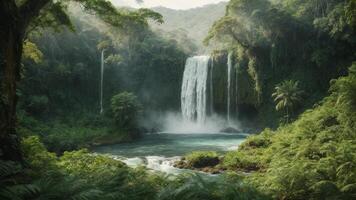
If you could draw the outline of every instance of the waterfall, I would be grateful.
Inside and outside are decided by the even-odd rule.
[[[232,86],[231,82],[232,62],[232,53],[231,51],[228,55],[227,72],[227,121],[230,125],[231,106],[231,91],[232,93],[231,86]]]
[[[103,112],[103,86],[104,70],[104,51],[106,50],[102,50],[101,55],[101,73],[100,88],[100,114],[104,113]]]
[[[195,121],[195,120],[199,123],[204,123],[206,118],[207,110],[207,86],[209,65],[210,56],[195,56],[187,59],[184,72],[182,85],[181,98],[181,103],[182,113],[184,120],[191,121]]]

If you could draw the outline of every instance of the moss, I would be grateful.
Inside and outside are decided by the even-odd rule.
[[[219,164],[219,160],[220,161],[217,153],[212,151],[197,151],[189,154],[186,157],[185,156],[187,165],[191,167],[196,168],[213,167]]]

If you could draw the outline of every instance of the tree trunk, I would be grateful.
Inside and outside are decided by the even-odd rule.
[[[20,66],[22,54],[22,45],[24,34],[24,29],[21,23],[16,5],[11,1],[1,1],[0,6],[0,78],[1,82],[0,93],[0,159],[5,160],[22,161],[22,154],[19,145],[19,138],[16,133],[16,106],[17,102],[16,87],[20,77]]]
[[[287,105],[286,112],[286,119],[288,125],[289,122],[289,109]]]

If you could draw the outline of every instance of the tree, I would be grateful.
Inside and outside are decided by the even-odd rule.
[[[65,11],[70,2],[78,3],[88,12],[97,15],[105,22],[117,27],[125,28],[125,24],[134,22],[138,24],[147,24],[147,18],[150,18],[158,22],[162,22],[162,16],[157,13],[144,9],[134,12],[121,12],[114,7],[108,0],[62,0],[58,1],[50,0],[0,0],[0,77],[1,81],[0,94],[0,159],[6,160],[21,161],[22,157],[21,152],[18,146],[18,138],[16,134],[16,120],[17,90],[17,85],[20,80],[20,74],[21,60],[23,49],[23,42],[30,31],[38,27],[55,26],[65,25],[71,29],[74,29],[69,18]]]
[[[296,105],[298,103],[301,101],[303,91],[299,88],[299,81],[287,80],[279,84],[275,87],[275,91],[272,95],[273,98],[276,103],[276,109],[277,111],[281,110],[285,110],[287,123],[289,122],[289,116],[290,112]]]
[[[115,123],[119,128],[124,129],[129,129],[136,128],[136,124],[137,120],[138,117],[141,112],[142,105],[138,102],[137,98],[134,94],[127,92],[123,92],[121,93],[116,95],[112,97],[111,102],[111,109],[113,113],[114,117]]]

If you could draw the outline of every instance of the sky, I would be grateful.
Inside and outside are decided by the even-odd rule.
[[[218,3],[224,1],[229,1],[227,0],[110,0],[114,5],[119,6],[128,6],[137,8],[140,7],[154,7],[161,6],[173,9],[188,9],[198,7],[200,7],[207,4]],[[143,3],[138,4],[137,1]]]

